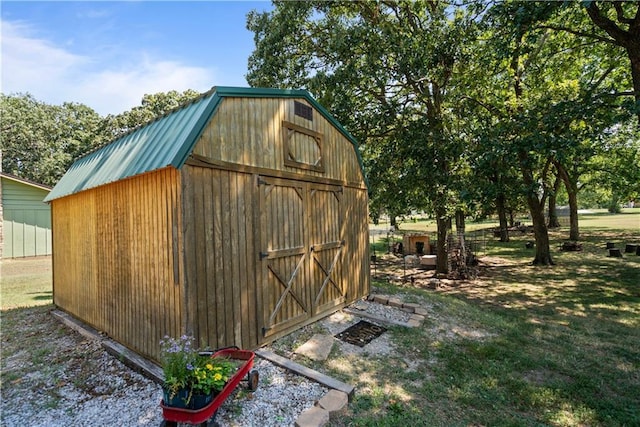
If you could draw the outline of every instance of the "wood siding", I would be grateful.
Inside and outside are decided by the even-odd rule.
[[[255,177],[251,175],[216,169],[186,166],[183,170],[184,214],[184,224],[187,296],[185,316],[189,332],[196,337],[201,347],[217,348],[232,345],[254,349],[260,343],[256,308],[261,297],[256,286],[255,267],[257,260],[257,250],[255,244]]]
[[[326,315],[369,293],[368,205],[367,192],[354,147],[349,140],[317,111],[312,111],[312,120],[294,114],[294,104],[305,100],[260,98],[225,98],[194,149],[192,158],[184,169],[185,219],[185,242],[191,253],[184,256],[193,261],[187,270],[189,321],[201,344],[216,347],[231,345],[254,348]]]
[[[311,121],[294,114],[294,101],[306,103],[302,98],[298,100],[282,98],[225,98],[194,149],[193,154],[213,160],[257,168],[291,173],[330,180],[338,180],[346,185],[364,188],[364,181],[354,148],[344,135],[315,110]],[[317,171],[310,168],[287,166],[285,129],[288,124],[310,131],[313,135],[320,135],[321,147],[303,141],[305,135],[300,132],[288,136],[296,156],[300,161],[312,161],[321,151],[322,157],[322,171]]]
[[[159,356],[159,342],[164,335],[177,336],[184,333],[182,275],[181,200],[178,170],[168,168],[85,191],[52,201],[54,250],[53,263],[54,289],[54,304],[90,324],[131,349],[156,360]]]
[[[354,189],[233,171],[212,167],[186,165],[183,171],[186,301],[185,321],[201,347],[217,348],[232,345],[248,348],[255,348],[325,315],[369,293],[369,258],[368,231],[366,191]]]
[[[63,309],[103,331],[122,344],[157,361],[160,339],[166,334],[176,337],[184,333],[195,336],[200,347],[218,348],[230,345],[254,349],[369,294],[368,194],[354,147],[349,140],[317,111],[311,111],[312,120],[295,115],[293,98],[225,98],[209,123],[182,169],[166,168],[54,200],[54,302]]]

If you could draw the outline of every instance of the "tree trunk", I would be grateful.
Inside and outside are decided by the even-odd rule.
[[[558,174],[554,183],[554,189],[553,193],[549,195],[548,202],[548,228],[556,228],[560,227],[560,225],[557,214],[556,207],[557,193],[559,189],[561,180]]]
[[[507,214],[505,206],[505,198],[504,194],[500,193],[496,198],[496,207],[498,215],[499,220],[500,236],[500,242],[508,242],[510,241],[509,237],[507,217]]]
[[[527,150],[522,148],[517,153],[518,161],[526,190],[526,197],[533,223],[536,247],[536,256],[532,263],[535,265],[553,265],[550,252],[548,233],[544,215],[545,193],[539,201],[537,192],[538,188],[537,181],[534,177],[532,162]],[[524,27],[522,27],[522,31],[518,33],[517,47],[511,59],[510,67],[514,74],[513,88],[516,99],[520,100],[523,98],[522,71],[520,67],[521,58],[520,53],[521,45],[524,39]],[[541,180],[543,183],[544,175]]]
[[[526,193],[526,198],[533,224],[536,250],[536,255],[532,265],[555,265],[551,257],[548,232],[544,214],[545,194],[540,200],[536,191],[537,187],[533,172],[529,166],[530,160],[527,152],[521,151],[518,154],[521,172],[523,177],[523,182],[528,190]]]
[[[530,211],[532,217],[534,232],[536,247],[536,255],[532,265],[555,265],[551,257],[549,239],[544,214],[544,203],[540,203],[539,199],[535,193],[531,193],[527,195],[527,201]]]
[[[459,210],[457,211],[456,212],[456,218],[455,216],[456,224],[456,230],[458,234],[460,234],[464,235],[465,231],[465,215],[463,211]]]
[[[578,188],[577,183],[573,183],[567,171],[562,164],[556,161],[554,164],[559,175],[565,185],[566,190],[568,194],[570,215],[570,230],[569,239],[575,241],[579,240],[578,208],[577,198]]]
[[[638,125],[640,128],[640,42],[636,42],[634,46],[627,48],[628,55],[630,59],[632,72],[632,78],[634,89],[634,96],[636,103],[637,115],[638,121]]]
[[[448,272],[447,248],[446,247],[447,233],[450,227],[450,219],[445,216],[446,215],[443,209],[436,210],[437,222],[437,248],[436,269],[436,273],[447,274]]]

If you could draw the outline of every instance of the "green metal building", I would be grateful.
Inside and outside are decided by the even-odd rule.
[[[52,188],[5,173],[0,173],[0,231],[0,258],[12,258],[51,255],[52,251],[51,236],[51,215],[50,206],[42,201]]]

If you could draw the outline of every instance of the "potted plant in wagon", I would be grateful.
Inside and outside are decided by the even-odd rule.
[[[161,342],[161,354],[164,377],[163,390],[163,400],[165,405],[179,408],[200,409],[211,403],[216,394],[220,392],[233,374],[237,367],[232,361],[219,357],[211,357],[211,352],[202,352],[193,346],[193,337],[184,335],[177,339],[166,336]]]

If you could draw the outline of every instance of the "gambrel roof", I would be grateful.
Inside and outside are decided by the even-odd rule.
[[[321,106],[306,90],[290,90],[255,88],[215,87],[193,101],[170,112],[141,127],[137,128],[100,148],[75,161],[69,169],[45,199],[46,202],[123,179],[170,166],[179,169],[183,166],[208,123],[215,114],[222,100],[226,97],[301,98],[306,100],[352,143],[362,171],[362,160],[355,140],[326,109]]]

